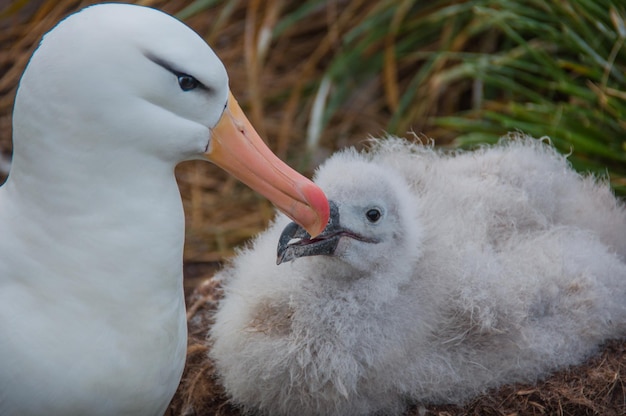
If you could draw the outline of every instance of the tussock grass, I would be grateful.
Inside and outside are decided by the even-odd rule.
[[[423,132],[443,142],[450,141],[453,146],[469,147],[482,143],[493,143],[508,131],[519,130],[537,137],[549,135],[556,147],[571,155],[570,160],[577,170],[609,175],[611,183],[618,193],[626,193],[626,23],[626,7],[622,2],[607,0],[532,1],[446,0],[430,2],[404,1],[369,2],[351,1],[339,12],[328,6],[328,13],[337,13],[319,45],[333,41],[335,45],[321,74],[309,83],[314,85],[310,100],[326,99],[322,117],[311,118],[310,123],[320,124],[314,131],[321,131],[350,106],[354,96],[373,85],[381,96],[370,98],[387,118],[385,130],[401,136],[410,130]],[[280,20],[274,32],[278,38],[290,27],[315,18],[316,11],[325,2],[309,0]]]

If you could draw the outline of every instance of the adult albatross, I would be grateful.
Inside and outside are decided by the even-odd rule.
[[[185,360],[186,328],[182,282],[183,210],[174,174],[175,165],[184,160],[205,158],[217,164],[274,202],[281,210],[315,234],[322,230],[328,219],[328,202],[319,188],[281,162],[264,145],[229,92],[227,75],[222,63],[206,43],[184,24],[157,10],[132,5],[110,4],[89,7],[64,20],[45,36],[23,74],[15,102],[13,121],[14,156],[9,178],[0,191],[0,415],[162,415],[177,387]]]

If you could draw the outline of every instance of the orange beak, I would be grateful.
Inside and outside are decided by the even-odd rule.
[[[270,200],[276,207],[314,236],[318,236],[325,227],[329,218],[329,204],[322,190],[312,182],[291,168],[274,155],[256,132],[244,114],[233,95],[230,92],[227,106],[220,120],[212,130],[212,136],[206,158],[236,177],[241,181]]]

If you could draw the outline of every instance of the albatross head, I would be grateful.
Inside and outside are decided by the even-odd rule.
[[[279,240],[277,264],[310,256],[324,256],[321,261],[338,261],[346,265],[359,276],[370,273],[387,272],[401,265],[410,265],[421,253],[422,228],[418,220],[419,205],[405,179],[391,168],[374,164],[351,150],[334,156],[318,170],[316,181],[324,190],[330,201],[330,221],[320,235],[312,237],[296,223],[290,223],[283,231]]]
[[[211,48],[192,30],[174,18],[156,10],[132,5],[105,4],[89,7],[65,19],[46,35],[31,60],[20,82],[14,113],[14,167],[18,176],[19,169],[28,170],[26,166],[72,149],[73,159],[83,160],[85,166],[95,169],[106,160],[109,165],[120,165],[124,158],[133,159],[137,170],[144,164],[157,160],[173,166],[183,160],[203,158],[212,161],[267,197],[282,211],[314,234],[320,233],[328,219],[328,203],[322,191],[311,182],[291,169],[272,154],[248,121],[230,92],[226,70]]]

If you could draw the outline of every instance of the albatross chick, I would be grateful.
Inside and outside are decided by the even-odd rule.
[[[523,136],[472,152],[449,153],[391,138],[376,142],[368,153],[346,150],[333,156],[318,170],[315,180],[331,200],[331,219],[325,230],[314,238],[282,215],[218,276],[225,290],[210,333],[212,358],[231,401],[254,413],[272,415],[343,415],[400,414],[408,403],[461,403],[485,390],[508,383],[534,381],[559,368],[580,363],[606,340],[626,336],[626,211],[604,182],[576,173],[562,156],[546,143]]]

